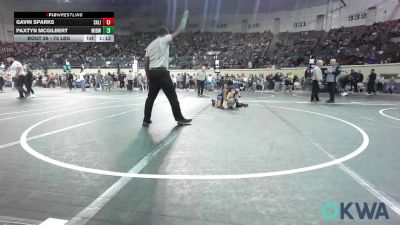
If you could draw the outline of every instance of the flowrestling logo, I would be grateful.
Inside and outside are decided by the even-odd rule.
[[[323,218],[328,220],[339,219],[345,220],[343,219],[355,220],[353,219],[367,220],[390,219],[387,209],[385,204],[381,202],[368,203],[364,202],[361,203],[357,202],[350,202],[346,203],[342,202],[338,204],[333,202],[328,202],[323,205],[321,210]]]

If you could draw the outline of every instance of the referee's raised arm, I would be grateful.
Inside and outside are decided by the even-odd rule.
[[[171,33],[173,39],[174,38],[185,30],[187,22],[189,11],[187,10],[186,9],[183,15],[179,25],[175,32]]]

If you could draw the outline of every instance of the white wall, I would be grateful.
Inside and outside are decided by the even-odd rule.
[[[305,67],[297,67],[295,68],[269,69],[224,69],[220,71],[222,75],[227,74],[234,74],[234,75],[243,73],[247,76],[250,74],[258,74],[262,73],[266,75],[271,73],[280,72],[284,74],[289,73],[296,75],[300,78],[304,76]],[[365,77],[369,74],[371,69],[375,69],[377,74],[399,74],[400,68],[400,63],[395,63],[393,64],[374,64],[368,65],[342,66],[342,70],[346,71],[350,73],[351,68],[357,70],[355,71],[361,70]],[[170,74],[176,75],[179,73],[186,73],[193,74],[198,70],[170,70]],[[62,68],[56,69],[49,69],[47,73],[54,73],[61,74],[63,73]],[[118,69],[101,69],[102,74],[105,74],[109,72],[116,73]],[[97,67],[92,69],[84,69],[88,73],[97,73]],[[44,72],[40,70],[34,70],[32,74],[36,75]],[[80,69],[72,69],[72,72],[79,75]],[[207,74],[211,74],[215,76],[215,74],[212,69],[207,71]],[[127,68],[125,69],[120,70],[128,73],[129,69]],[[142,68],[139,72],[145,75],[145,72]],[[397,77],[400,79],[400,76]]]
[[[368,8],[373,7],[377,7],[377,12],[375,22],[381,22],[389,20],[395,20],[400,18],[400,9],[399,11],[400,4],[398,0],[345,0],[348,6],[340,8],[340,2],[337,1],[330,4],[329,7],[329,13],[328,15],[331,21],[328,22],[332,28],[337,28],[343,26],[347,27],[352,26],[366,25],[367,19],[362,19],[349,21],[349,16],[359,13],[368,13]]]

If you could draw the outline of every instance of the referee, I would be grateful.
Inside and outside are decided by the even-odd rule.
[[[9,69],[14,76],[15,76],[17,89],[19,93],[19,97],[16,99],[24,99],[30,95],[30,92],[25,91],[23,87],[25,83],[26,78],[26,74],[21,63],[13,58],[8,56],[7,61],[10,65]],[[24,95],[25,93],[25,97]]]
[[[312,82],[312,87],[311,102],[319,102],[320,100],[318,94],[320,90],[319,85],[322,79],[322,72],[320,68],[323,66],[323,62],[322,60],[318,60],[316,63],[315,67],[312,70],[312,74],[311,78]]]
[[[150,43],[146,49],[145,60],[145,69],[149,83],[149,90],[147,99],[145,104],[144,115],[142,126],[147,127],[152,123],[151,118],[151,114],[154,102],[157,97],[159,90],[162,89],[169,101],[173,112],[174,117],[178,124],[179,125],[186,125],[191,123],[192,119],[185,119],[182,115],[179,102],[168,70],[169,52],[169,45],[176,36],[184,31],[186,26],[188,15],[188,10],[186,10],[183,16],[179,26],[174,33],[170,34],[166,27],[159,27],[157,33],[157,38]]]

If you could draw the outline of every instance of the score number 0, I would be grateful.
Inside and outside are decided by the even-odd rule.
[[[103,18],[103,26],[114,26],[114,18]]]

